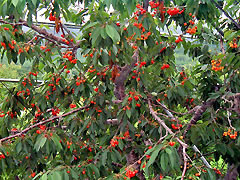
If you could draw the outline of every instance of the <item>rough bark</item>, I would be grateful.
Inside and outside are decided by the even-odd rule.
[[[202,114],[206,111],[208,107],[212,106],[212,105],[215,101],[215,99],[211,99],[213,100],[210,100],[206,102],[204,102],[202,106],[199,107],[196,111],[194,115],[190,121],[188,125],[183,134],[184,138],[185,137],[187,133],[191,128],[192,126],[196,124],[199,119],[201,118]]]
[[[232,165],[228,164],[228,168],[227,173],[224,178],[224,180],[237,180],[239,175],[238,170],[238,166],[235,166],[233,163]]]
[[[132,65],[126,65],[123,67],[118,69],[120,69],[119,75],[120,73],[120,75],[116,77],[115,82],[114,94],[117,99],[119,100],[123,100],[126,95],[125,94],[125,82],[129,75],[129,74],[133,68],[135,64],[136,62],[137,64],[138,58],[138,50],[136,51],[135,52],[132,57],[133,61],[131,64]]]

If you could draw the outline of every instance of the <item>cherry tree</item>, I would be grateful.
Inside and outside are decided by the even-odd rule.
[[[0,155],[0,172],[3,179],[132,179],[237,179],[240,159],[240,139],[238,133],[240,129],[240,85],[239,76],[240,3],[236,1],[224,1],[162,0],[148,1],[126,0],[122,1],[114,0],[98,1],[84,0],[3,0],[0,4],[0,51],[3,57],[7,57],[9,63],[13,62],[22,64],[26,61],[32,62],[32,67],[14,88],[9,88],[5,85],[6,98],[0,105],[1,140]],[[184,54],[193,60],[194,64],[191,68],[179,67],[176,63],[176,53],[179,48],[184,49]],[[40,22],[39,18],[49,22],[55,29],[50,29],[46,24]]]

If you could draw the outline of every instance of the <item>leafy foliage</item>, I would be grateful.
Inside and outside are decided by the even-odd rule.
[[[215,179],[229,173],[210,167],[202,156],[190,147],[196,145],[205,157],[209,156],[215,163],[219,159],[230,166],[239,167],[239,133],[240,125],[238,120],[240,115],[239,108],[240,101],[239,88],[239,50],[240,40],[239,15],[234,7],[239,7],[239,4],[232,1],[225,2],[184,0],[172,1],[145,1],[127,0],[123,1],[111,0],[104,1],[48,0],[5,0],[0,3],[0,31],[1,53],[7,57],[9,63],[23,63],[30,60],[33,68],[26,76],[22,77],[17,88],[10,90],[1,106],[0,133],[1,138],[0,155],[0,172],[2,177],[26,179],[123,179],[130,178],[149,179],[157,177],[181,179],[187,178]],[[185,53],[195,61],[194,66],[189,69],[178,67],[175,60],[179,48],[183,48]],[[33,21],[41,16],[54,23],[56,33],[52,33],[43,26],[40,26]],[[72,23],[80,28],[79,33],[71,32],[64,23]],[[173,33],[175,29],[180,35],[176,37]],[[38,84],[39,77],[43,80],[43,84]],[[208,47],[218,47],[212,51]],[[224,19],[223,14],[231,16]]]

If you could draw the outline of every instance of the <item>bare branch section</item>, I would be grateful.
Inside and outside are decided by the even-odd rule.
[[[46,120],[40,122],[33,125],[29,127],[14,135],[13,135],[0,139],[0,143],[1,143],[10,139],[17,137],[19,137],[26,133],[30,130],[39,126],[55,120],[60,118],[65,117],[78,112],[85,109],[89,107],[89,105],[87,106],[83,106],[85,107],[78,108],[69,112],[59,116],[55,116]]]
[[[147,10],[148,10],[149,4],[149,0],[145,0],[144,3],[143,8]]]
[[[236,112],[239,117],[240,117],[240,93],[235,93],[237,94],[227,97],[228,100],[232,101],[232,107],[235,112]]]
[[[120,75],[116,77],[115,82],[114,94],[118,100],[123,100],[126,95],[125,94],[125,81],[127,78],[132,69],[137,62],[139,58],[139,52],[140,51],[136,50],[133,55],[132,57],[133,61],[131,64],[132,65],[125,65],[124,67],[120,68],[120,72],[119,73]]]
[[[21,25],[23,25],[32,29],[40,34],[44,35],[46,37],[55,41],[59,43],[68,45],[68,44],[66,41],[62,41],[64,40],[60,37],[53,35],[53,34],[48,32],[44,29],[40,28],[37,26],[33,24],[30,27],[27,22],[28,21],[25,21],[21,19],[18,21],[23,24]],[[73,43],[71,42],[69,42],[69,45],[73,47]]]
[[[215,101],[215,99],[213,99],[208,101],[204,103],[203,104],[203,105],[199,107],[190,121],[188,125],[183,134],[183,137],[185,137],[187,132],[191,129],[192,125],[196,124],[197,122],[205,111],[206,111],[208,107],[212,106],[212,105]]]
[[[195,112],[197,108],[197,106],[195,107],[191,110],[185,113],[182,113],[174,111],[168,108],[163,104],[158,101],[156,102],[166,111],[169,116],[170,113],[169,112],[179,115],[185,116],[183,115],[191,114]],[[170,116],[172,118],[173,118],[171,114]]]

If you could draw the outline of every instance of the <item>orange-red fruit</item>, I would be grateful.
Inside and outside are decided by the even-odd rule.
[[[136,106],[138,107],[142,107],[140,106],[142,105],[137,103]]]
[[[31,177],[35,177],[36,173],[34,171],[31,175]]]
[[[175,142],[171,142],[173,141],[169,142],[169,144],[170,146],[174,146],[175,144]]]

